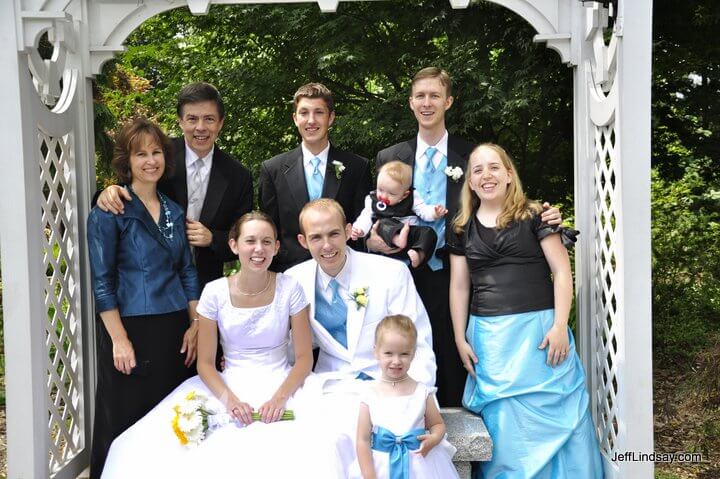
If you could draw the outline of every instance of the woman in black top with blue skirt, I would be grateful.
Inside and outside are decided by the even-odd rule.
[[[95,307],[101,321],[97,321],[97,384],[90,478],[99,478],[112,441],[151,409],[191,373],[188,368],[196,357],[197,325],[193,320],[199,294],[198,281],[184,229],[185,218],[181,207],[156,190],[158,181],[172,169],[171,143],[159,127],[146,119],[136,119],[121,130],[116,140],[113,164],[121,182],[128,184],[133,200],[126,203],[124,215],[115,215],[93,207],[86,223]]]
[[[484,144],[476,148],[470,156],[462,193],[461,208],[453,224],[458,239],[449,246],[451,255],[450,306],[456,344],[462,361],[469,373],[463,397],[464,407],[482,415],[494,444],[492,460],[481,464],[477,477],[512,479],[601,479],[603,474],[598,444],[589,410],[589,397],[585,387],[585,377],[567,321],[573,293],[569,258],[558,229],[542,223],[539,217],[541,206],[525,197],[516,169],[505,151],[495,144]]]

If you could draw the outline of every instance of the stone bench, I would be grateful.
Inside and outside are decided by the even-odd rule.
[[[446,430],[449,442],[456,447],[457,451],[453,459],[460,478],[471,479],[471,462],[478,461],[489,461],[492,456],[492,441],[481,417],[473,414],[462,408],[441,408],[440,411],[446,426]]]

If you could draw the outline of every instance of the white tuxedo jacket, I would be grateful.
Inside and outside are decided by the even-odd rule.
[[[413,320],[418,332],[416,353],[408,374],[418,381],[430,386],[435,384],[436,366],[435,357],[432,347],[432,335],[428,315],[418,294],[407,266],[400,261],[378,255],[356,252],[347,247],[346,251],[350,269],[350,291],[360,287],[368,288],[368,305],[359,309],[351,298],[347,298],[347,348],[338,343],[315,318],[315,298],[317,263],[312,259],[295,266],[284,273],[299,280],[310,303],[310,319],[314,340],[321,350],[314,372],[325,379],[351,379],[363,372],[377,379],[381,373],[373,353],[375,329],[379,321],[390,314],[404,314]]]

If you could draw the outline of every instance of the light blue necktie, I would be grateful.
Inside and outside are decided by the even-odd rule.
[[[416,428],[401,436],[395,436],[390,430],[377,426],[371,437],[372,443],[371,448],[377,451],[389,453],[389,475],[390,479],[410,479],[409,468],[409,451],[418,449],[420,446],[420,442],[416,437],[426,433],[425,429]]]
[[[309,200],[314,200],[320,198],[322,193],[323,181],[323,177],[319,169],[320,159],[317,157],[315,157],[310,160],[310,162],[314,168],[311,175],[306,178]]]
[[[347,306],[340,294],[339,291],[340,284],[335,279],[331,279],[329,286],[332,291],[332,297],[331,302],[332,308],[337,320],[342,324],[337,328],[336,334],[332,335],[345,347],[347,347]]]
[[[433,161],[432,161],[437,151],[437,148],[433,147],[428,147],[425,153],[425,155],[427,158],[428,162],[426,168],[426,170],[433,172],[435,171],[435,167]]]
[[[432,160],[438,151],[437,147],[428,147],[424,154],[427,159],[425,170],[418,168],[414,174],[414,185],[417,191],[419,192],[426,204],[441,204],[445,205],[446,201],[447,178],[443,170],[447,164],[447,158],[441,154],[441,159],[437,167]],[[436,250],[443,247],[445,243],[445,224],[446,218],[440,218],[432,222],[428,222],[420,221],[421,225],[431,226],[436,233],[438,238],[436,246]],[[432,271],[437,271],[443,268],[443,261],[434,253],[428,261],[428,265]]]
[[[318,288],[316,292],[315,312],[316,319],[338,343],[347,349],[347,306],[340,294],[339,289],[339,284],[335,279],[331,279],[329,286],[332,291],[332,295],[329,302]]]

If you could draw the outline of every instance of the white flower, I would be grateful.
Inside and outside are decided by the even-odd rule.
[[[182,431],[187,432],[191,432],[198,428],[202,428],[202,417],[200,413],[186,414],[182,414],[179,418],[178,425]]]
[[[342,162],[335,160],[331,162],[333,166],[334,166],[336,178],[341,180],[342,174],[346,168]]]
[[[201,406],[200,402],[196,400],[188,400],[180,405],[180,411],[182,415],[191,415],[195,413]]]
[[[444,169],[444,173],[454,181],[456,182],[460,180],[461,179],[463,175],[463,169],[457,166],[453,167],[452,166],[448,166]]]

